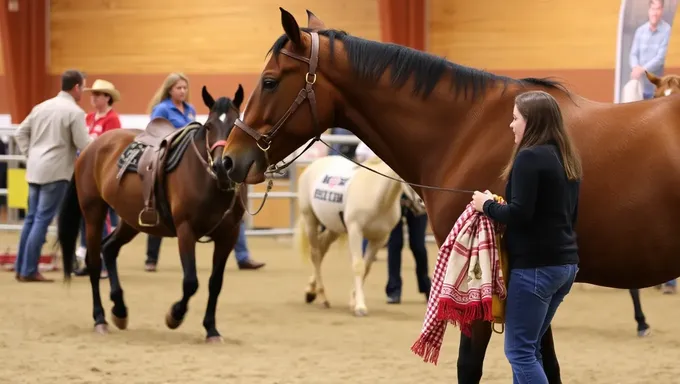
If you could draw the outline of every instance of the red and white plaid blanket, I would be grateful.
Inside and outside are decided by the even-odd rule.
[[[483,214],[476,211],[471,202],[454,225],[450,233],[440,248],[434,273],[431,291],[421,335],[410,349],[423,358],[425,362],[433,362],[436,366],[448,321],[459,326],[463,333],[469,336],[471,332],[471,322],[477,320],[492,321],[492,297],[495,293],[502,301],[507,295],[502,273],[496,239],[496,230],[501,228],[494,225],[490,219]]]

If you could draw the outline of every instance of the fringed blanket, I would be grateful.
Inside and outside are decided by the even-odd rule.
[[[507,294],[500,263],[498,238],[495,233],[501,230],[500,226],[494,225],[489,218],[475,210],[472,204],[469,204],[463,214],[459,217],[447,238],[440,248],[432,282],[432,287],[421,334],[410,350],[423,358],[425,362],[431,362],[436,365],[448,322],[458,325],[463,333],[469,336],[471,332],[471,323],[476,320],[493,321],[492,304],[494,294],[503,301]]]

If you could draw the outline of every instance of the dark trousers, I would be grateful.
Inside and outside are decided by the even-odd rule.
[[[425,294],[429,293],[431,285],[431,280],[428,274],[428,263],[427,252],[425,244],[425,234],[427,226],[427,215],[416,216],[408,209],[402,208],[402,213],[405,218],[409,236],[409,245],[415,259],[416,271],[416,275],[419,292]],[[402,222],[401,219],[393,230],[388,241],[388,281],[385,289],[387,296],[391,297],[396,296],[400,297],[402,292],[401,266],[402,262],[401,254],[404,240]]]
[[[148,235],[147,240],[147,256],[146,263],[157,264],[161,245],[162,237],[158,237],[150,235]]]

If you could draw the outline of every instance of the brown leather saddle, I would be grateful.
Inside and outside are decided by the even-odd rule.
[[[156,185],[162,186],[164,181],[164,173],[163,171],[171,145],[174,139],[182,133],[186,128],[175,128],[170,121],[164,118],[158,117],[150,121],[145,130],[136,137],[134,141],[145,145],[146,146],[138,162],[137,171],[142,180],[142,191],[144,202],[144,207],[138,216],[138,225],[144,227],[154,227],[160,224],[160,216],[156,208],[155,197],[155,189]]]

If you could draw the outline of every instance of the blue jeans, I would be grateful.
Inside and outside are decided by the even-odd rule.
[[[509,361],[513,372],[513,383],[547,384],[548,380],[543,369],[540,343],[559,306],[572,287],[578,268],[575,264],[522,269],[512,269],[510,273],[506,306],[505,341],[505,354]]]
[[[240,224],[239,235],[234,249],[236,258],[239,263],[247,261],[249,258],[249,253],[246,242],[245,226],[245,222],[242,220]]]
[[[42,248],[45,241],[47,230],[62,202],[63,198],[68,186],[68,182],[64,180],[43,184],[39,184],[29,183],[28,202],[28,211],[25,218],[21,234],[19,246],[15,266],[15,270],[20,276],[25,277],[33,276],[39,272],[38,266]]]
[[[415,216],[412,211],[406,208],[402,208],[402,213],[406,221],[409,237],[409,246],[414,257],[415,261],[415,268],[416,276],[419,292],[428,295],[431,288],[431,280],[428,274],[428,260],[425,240],[428,217],[426,214]],[[401,219],[391,232],[388,242],[388,279],[385,290],[387,297],[400,297],[402,293],[402,282],[401,273],[403,240],[403,225]]]

